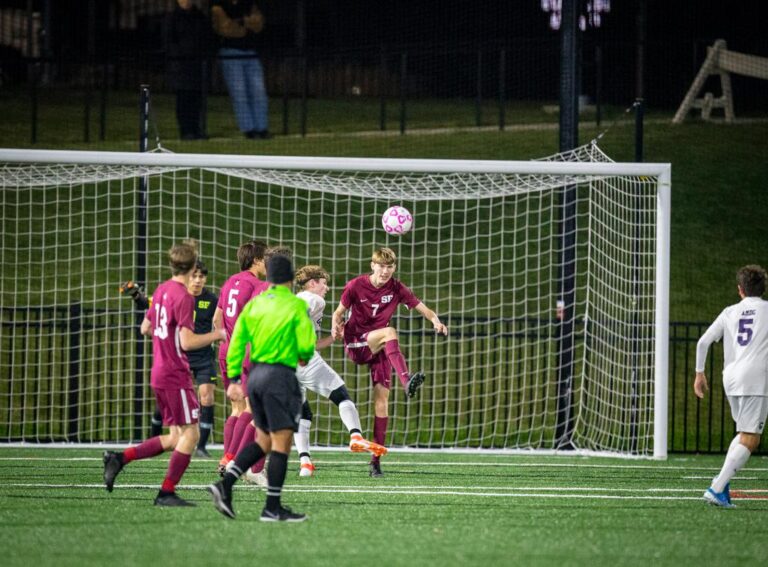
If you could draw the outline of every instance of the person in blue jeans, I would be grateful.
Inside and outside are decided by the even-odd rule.
[[[211,0],[211,14],[213,29],[220,39],[219,55],[223,74],[233,105],[238,127],[248,139],[266,139],[270,137],[268,126],[268,99],[265,86],[263,70],[258,51],[262,43],[261,33],[264,27],[264,17],[255,0]]]

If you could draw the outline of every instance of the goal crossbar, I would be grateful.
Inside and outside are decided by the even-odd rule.
[[[318,171],[402,172],[425,173],[490,173],[531,175],[616,176],[661,176],[670,174],[670,163],[647,163],[542,161],[422,159],[311,157],[301,156],[270,156],[215,154],[196,154],[116,152],[0,149],[0,163],[78,164],[174,167],[278,169],[283,170],[310,169]]]

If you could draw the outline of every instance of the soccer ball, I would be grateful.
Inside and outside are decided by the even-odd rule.
[[[411,230],[413,222],[413,218],[410,212],[405,208],[401,206],[392,206],[386,210],[382,216],[382,224],[386,232],[390,234],[399,235],[406,234]]]

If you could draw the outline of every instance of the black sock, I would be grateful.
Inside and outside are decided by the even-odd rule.
[[[256,442],[252,442],[240,451],[237,455],[234,462],[234,466],[224,476],[223,483],[228,490],[242,474],[251,467],[264,456],[264,451]]]
[[[350,435],[356,434],[360,434],[362,437],[362,433],[360,429],[354,428],[350,430]]]
[[[287,470],[288,454],[274,451],[271,451],[267,469],[268,486],[267,490],[266,509],[271,512],[275,512],[279,510],[281,503],[281,492],[285,479]]]
[[[159,410],[155,409],[154,413],[151,420],[151,432],[150,437],[155,437],[161,435],[163,431],[162,422],[162,416]]]
[[[214,411],[214,406],[202,406],[201,410],[200,425],[200,436],[198,444],[198,448],[205,449],[213,427]]]

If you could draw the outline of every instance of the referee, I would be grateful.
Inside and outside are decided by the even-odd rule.
[[[259,520],[266,522],[303,522],[307,517],[281,505],[281,493],[286,474],[293,433],[297,431],[301,415],[302,395],[295,373],[297,364],[304,364],[314,356],[316,337],[313,324],[308,315],[306,303],[291,292],[294,275],[291,261],[287,256],[277,255],[267,261],[267,279],[273,286],[247,303],[236,323],[227,354],[227,367],[231,382],[238,383],[247,346],[250,346],[250,355],[253,366],[248,376],[247,389],[257,433],[257,441],[249,444],[237,454],[234,464],[219,482],[208,487],[216,509],[229,518],[235,518],[232,502],[232,487],[239,477],[265,455],[270,455],[267,471],[268,485],[266,503]]]

